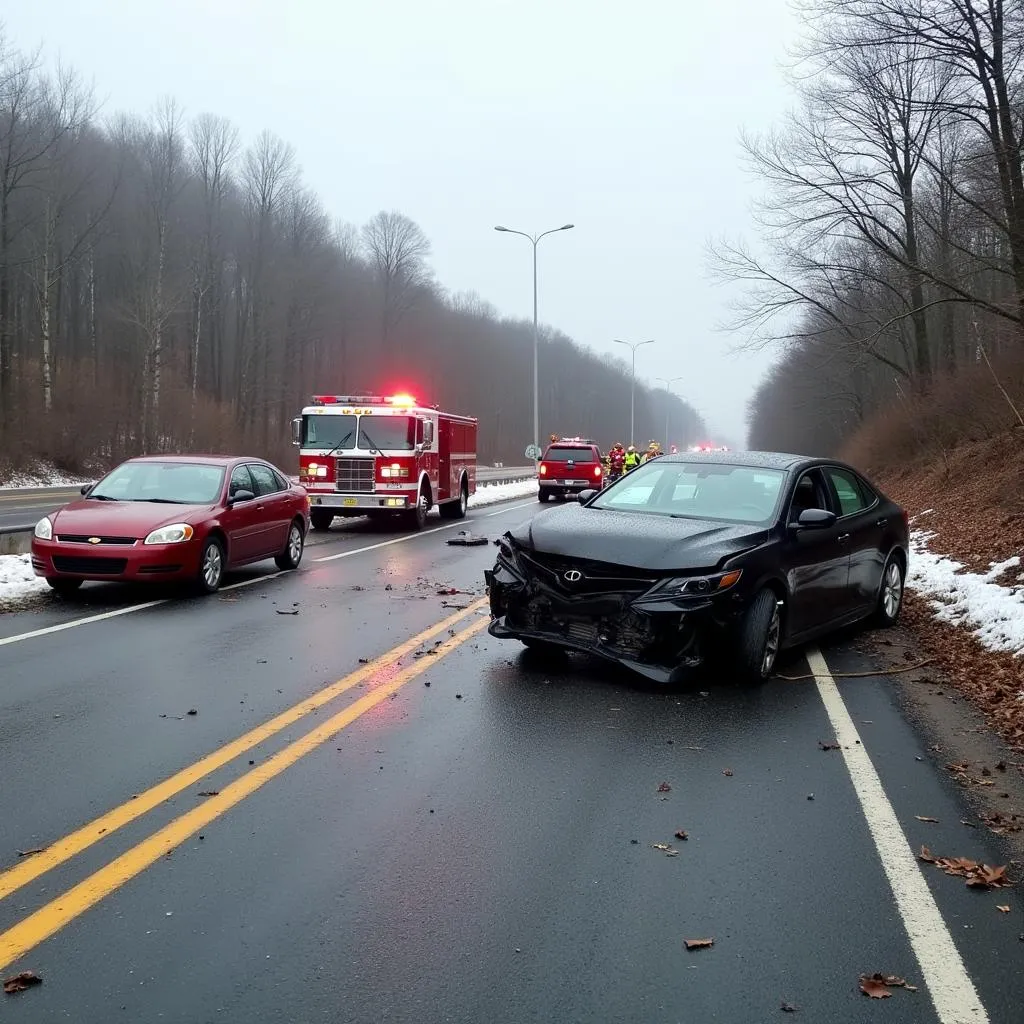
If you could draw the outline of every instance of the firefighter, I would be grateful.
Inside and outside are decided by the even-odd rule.
[[[646,463],[664,454],[661,449],[660,443],[656,441],[652,440],[649,443],[647,451],[643,454],[642,462]]]
[[[624,464],[625,472],[628,473],[635,469],[640,463],[640,458],[634,445],[630,445],[626,451],[624,459]]]
[[[626,453],[622,444],[617,442],[612,448],[609,453],[609,482],[615,481],[623,475],[625,468]]]

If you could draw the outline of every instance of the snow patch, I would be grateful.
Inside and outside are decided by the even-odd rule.
[[[50,590],[43,578],[35,576],[31,564],[31,557],[28,553],[18,555],[0,555],[0,608]]]
[[[1018,555],[999,563],[993,563],[985,573],[967,571],[963,565],[944,556],[933,553],[927,546],[934,534],[916,530],[911,535],[910,571],[907,586],[928,598],[935,617],[940,621],[968,628],[984,647],[994,651],[1010,652],[1017,656],[1024,656],[1024,592],[1009,589],[994,582],[1007,570],[1022,564]]]
[[[484,484],[477,487],[475,494],[471,495],[468,502],[469,508],[479,507],[530,496],[536,494],[538,485],[535,478],[497,484]]]
[[[93,482],[92,480],[63,473],[51,465],[43,463],[39,465],[33,472],[20,472],[0,481],[0,488],[5,490],[34,489],[52,487],[74,487]]]

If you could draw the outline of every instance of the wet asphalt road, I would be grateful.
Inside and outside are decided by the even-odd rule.
[[[79,488],[56,489],[18,489],[14,490],[0,488],[0,529],[7,527],[11,528],[35,523],[41,518],[65,504],[79,497]]]
[[[18,641],[14,637],[129,607],[139,593],[89,586],[80,601],[0,617],[0,807],[0,869],[19,871],[62,849],[59,839],[113,809],[153,806],[119,827],[109,820],[75,855],[30,879],[0,873],[0,976],[33,969],[44,984],[0,1002],[0,1019],[31,1022],[346,1022],[613,1021],[754,1024],[783,1017],[784,1001],[806,1022],[907,1024],[942,1020],[923,979],[843,754],[818,747],[836,735],[814,683],[777,680],[753,693],[712,677],[670,694],[584,660],[546,663],[487,636],[476,606],[493,549],[448,547],[452,529],[409,538],[356,526],[310,546],[300,572],[276,576],[260,567],[231,580],[242,585],[209,599],[185,598]],[[962,826],[961,794],[904,716],[889,680],[838,679],[840,692],[911,846],[1003,863],[995,838]],[[963,1019],[1016,1023],[1024,1004],[1020,904],[1016,889],[976,892],[932,867],[924,878],[988,1014]],[[356,671],[352,686],[163,800],[146,797],[152,787]],[[857,977],[878,970],[920,985],[876,1004],[858,992]],[[535,503],[473,512],[472,528],[491,537],[536,511]],[[833,673],[863,669],[865,656],[847,641],[823,651]],[[165,827],[170,838],[145,867],[144,841]],[[452,616],[392,665],[388,652]],[[213,815],[194,830],[173,823],[200,808]],[[318,726],[325,742],[286,755]],[[715,938],[711,949],[687,953],[687,938]],[[808,671],[798,656],[780,668],[790,675]],[[2,953],[13,941],[26,949],[13,963]],[[671,843],[680,853],[669,857],[653,843]]]

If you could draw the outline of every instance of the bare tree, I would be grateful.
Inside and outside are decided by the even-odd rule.
[[[382,291],[382,309],[381,322],[382,340],[386,344],[391,332],[414,305],[417,299],[430,283],[430,276],[426,261],[430,254],[430,243],[417,224],[401,213],[380,211],[362,229],[363,242],[368,259],[378,278]]]

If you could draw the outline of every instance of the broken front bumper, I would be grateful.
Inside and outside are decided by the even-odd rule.
[[[536,579],[523,579],[500,562],[485,574],[493,618],[488,631],[497,638],[543,641],[613,661],[659,683],[679,682],[705,661],[709,648],[720,643],[733,615],[710,600],[679,602],[642,600],[644,594],[627,591],[614,591],[576,596],[567,594]]]

